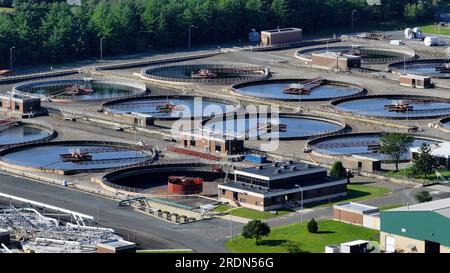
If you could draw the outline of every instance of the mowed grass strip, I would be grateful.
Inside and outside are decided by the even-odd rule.
[[[232,216],[237,216],[250,219],[257,220],[262,220],[276,217],[284,215],[294,211],[283,209],[277,210],[277,214],[274,214],[269,211],[264,211],[264,212],[251,209],[247,208],[238,208],[231,211]]]
[[[157,253],[193,253],[193,250],[189,249],[169,249],[165,250],[136,250],[136,253],[139,254]]]
[[[359,184],[355,183],[356,184],[347,184],[347,196],[333,200],[332,202],[314,204],[306,206],[310,208],[315,207],[320,207],[329,206],[337,204],[344,202],[353,202],[365,200],[384,196],[390,194],[391,190],[381,187],[366,185]]]
[[[315,234],[309,233],[307,229],[307,223],[302,224],[296,224],[273,228],[269,236],[263,238],[260,245],[257,246],[254,239],[246,239],[240,236],[232,240],[226,241],[225,246],[233,253],[286,253],[287,250],[284,244],[290,241],[296,244],[300,248],[302,252],[317,253],[323,253],[326,245],[338,245],[345,242],[357,240],[379,241],[379,233],[378,231],[344,223],[330,220],[318,221],[319,228],[319,232]]]
[[[450,27],[439,27],[438,25],[434,24],[428,24],[430,25],[425,25],[421,27],[422,31],[426,34],[443,35],[449,35],[450,37]]]

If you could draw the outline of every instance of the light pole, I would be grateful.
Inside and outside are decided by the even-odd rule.
[[[298,187],[300,189],[301,193],[301,224],[303,224],[303,189],[300,185],[296,184],[295,187]]]
[[[103,60],[103,39],[107,38],[106,37],[102,37],[100,40],[100,59]]]
[[[193,26],[195,25],[190,25],[188,31],[189,29],[188,33],[189,31],[188,40],[188,44],[190,50],[191,48],[191,28],[195,27]]]
[[[354,13],[358,12],[356,11],[358,10],[353,10],[351,14],[351,31],[352,35],[354,31]]]
[[[10,69],[12,72],[13,68],[13,51],[15,48],[15,46],[12,46],[10,49]]]
[[[232,210],[230,210],[230,239],[232,243],[233,240],[233,227],[232,214]]]
[[[96,195],[96,220],[98,224],[99,222],[99,199],[100,189],[99,187]]]

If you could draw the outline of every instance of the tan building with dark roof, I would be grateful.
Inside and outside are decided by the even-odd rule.
[[[261,45],[264,46],[271,46],[281,44],[299,43],[302,42],[302,29],[296,28],[284,28],[282,29],[277,29],[261,31]]]

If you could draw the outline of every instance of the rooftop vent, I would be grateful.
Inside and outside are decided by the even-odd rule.
[[[297,169],[297,167],[295,166],[293,166],[289,169],[293,172],[295,172]]]
[[[314,168],[314,166],[309,164],[308,163],[308,167],[309,169]]]
[[[263,166],[261,165],[259,166],[257,166],[256,169],[261,170],[263,169]]]
[[[293,160],[289,160],[288,162],[289,164],[293,164],[295,162]]]
[[[283,171],[281,169],[277,169],[273,172],[276,174],[279,174]]]
[[[285,169],[288,169],[290,167],[286,164],[285,163],[282,167]]]
[[[280,163],[276,162],[272,164],[273,167],[277,167],[280,165],[278,164]]]

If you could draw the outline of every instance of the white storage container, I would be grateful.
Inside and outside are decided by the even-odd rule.
[[[438,41],[439,41],[438,37],[434,36],[429,36],[425,38],[424,41],[425,46],[436,46],[438,45]]]
[[[329,246],[325,246],[325,253],[340,253],[340,249],[339,246],[333,245],[327,245]]]

